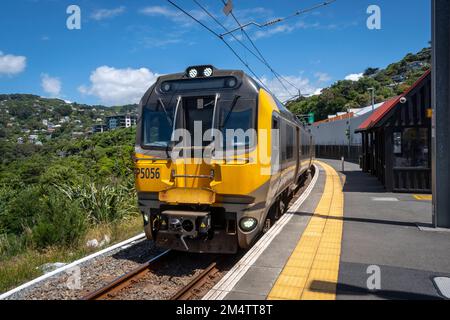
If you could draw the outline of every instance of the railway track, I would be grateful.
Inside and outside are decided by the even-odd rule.
[[[171,297],[171,300],[189,300],[202,297],[202,287],[208,284],[213,283],[216,276],[218,272],[220,272],[217,262],[213,262],[203,271],[199,274],[189,283],[185,287],[181,288],[178,292]]]
[[[158,256],[116,279],[105,286],[83,297],[82,300],[99,300],[121,298],[127,299],[129,292],[126,290],[131,288],[141,280],[146,283],[146,276],[152,273],[161,274],[167,271],[168,265],[171,270],[176,264],[182,264],[186,262],[186,256],[180,262],[175,259],[180,258],[180,254],[175,251],[167,250]],[[202,270],[194,276],[185,276],[190,279],[187,284],[183,285],[172,295],[165,295],[163,299],[178,300],[186,300],[201,299],[222,277],[224,273],[236,264],[243,256],[246,252],[241,252],[236,255],[227,257],[218,255],[207,256],[209,260],[195,261],[193,270]],[[305,186],[297,191],[290,204],[291,206],[298,198],[302,193]],[[264,236],[261,233],[260,237]],[[146,298],[146,296],[141,297]]]
[[[163,265],[168,263],[176,257],[177,253],[174,251],[169,250],[145,263],[133,270],[123,275],[109,283],[105,286],[83,297],[82,300],[106,300],[115,298],[118,295],[123,295],[124,292],[145,277],[150,273],[158,271]],[[181,288],[174,294],[170,298],[170,300],[188,300],[202,297],[206,290],[214,285],[214,281],[217,277],[221,267],[226,259],[217,257],[213,257],[211,263],[198,274],[193,277],[191,281]]]
[[[155,269],[164,262],[169,259],[174,255],[173,251],[168,250],[147,262],[141,265],[135,269],[125,274],[109,283],[105,286],[83,297],[82,300],[104,300],[112,297],[114,294],[131,285],[135,282],[143,277],[150,272]]]

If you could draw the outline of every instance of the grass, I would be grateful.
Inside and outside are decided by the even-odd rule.
[[[142,218],[139,216],[130,216],[118,223],[98,225],[88,231],[84,241],[77,247],[51,247],[43,251],[28,249],[18,255],[0,261],[0,293],[10,290],[43,274],[40,268],[43,264],[59,262],[69,263],[102,249],[104,248],[89,249],[85,245],[87,241],[95,238],[99,241],[103,240],[104,235],[108,235],[112,241],[106,246],[126,240],[142,232]]]

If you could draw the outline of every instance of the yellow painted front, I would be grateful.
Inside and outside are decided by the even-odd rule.
[[[211,190],[201,189],[179,188],[173,188],[159,193],[159,199],[160,201],[172,204],[208,204],[210,205],[215,203],[215,193]]]
[[[209,164],[203,162],[186,164],[184,159],[178,159],[175,164],[172,160],[151,160],[151,157],[136,153],[136,158],[140,159],[136,163],[136,169],[147,168],[159,168],[161,175],[161,179],[141,179],[140,175],[136,175],[136,189],[141,192],[160,192],[160,201],[175,203],[196,203],[200,200],[206,204],[210,204],[210,192],[201,192],[196,196],[185,196],[190,192],[194,193],[198,190],[210,190],[216,194],[231,195],[249,195],[270,180],[271,135],[272,115],[273,111],[279,111],[273,99],[268,93],[261,89],[259,97],[258,114],[258,147],[248,154],[238,156],[234,159],[223,161],[213,161]],[[172,171],[179,175],[197,176],[201,175],[210,176],[211,170],[215,171],[213,180],[206,178],[172,178]],[[259,161],[262,153],[264,153],[262,160],[263,164]],[[193,163],[197,159],[188,159]],[[261,146],[264,146],[261,153]]]

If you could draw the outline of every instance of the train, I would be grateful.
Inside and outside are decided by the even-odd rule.
[[[303,184],[312,166],[314,159],[314,140],[307,126],[293,114],[267,89],[241,70],[222,70],[209,65],[188,67],[184,72],[160,76],[144,95],[139,104],[134,160],[135,164],[135,180],[139,209],[143,216],[145,235],[159,247],[188,252],[233,254],[242,249],[247,249],[283,215],[295,193]]]

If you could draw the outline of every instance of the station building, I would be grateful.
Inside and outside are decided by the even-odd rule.
[[[136,117],[132,115],[114,115],[116,116],[112,116],[106,117],[106,125],[108,129],[109,130],[113,130],[119,128],[128,128],[136,125],[136,121],[137,121]]]
[[[311,125],[310,129],[315,140],[316,150],[316,157],[324,159],[341,159],[342,156],[347,161],[358,163],[362,152],[362,136],[354,132],[361,124],[370,117],[373,112],[384,104],[380,103],[362,108],[349,109],[347,113],[339,113],[335,115],[331,115],[325,120],[317,122]]]
[[[364,172],[368,172],[377,177],[389,192],[422,193],[431,193],[432,189],[431,182],[431,122],[432,115],[431,92],[431,73],[429,70],[412,86],[401,95],[386,102],[361,124],[355,132],[361,134],[362,144],[361,168]]]

